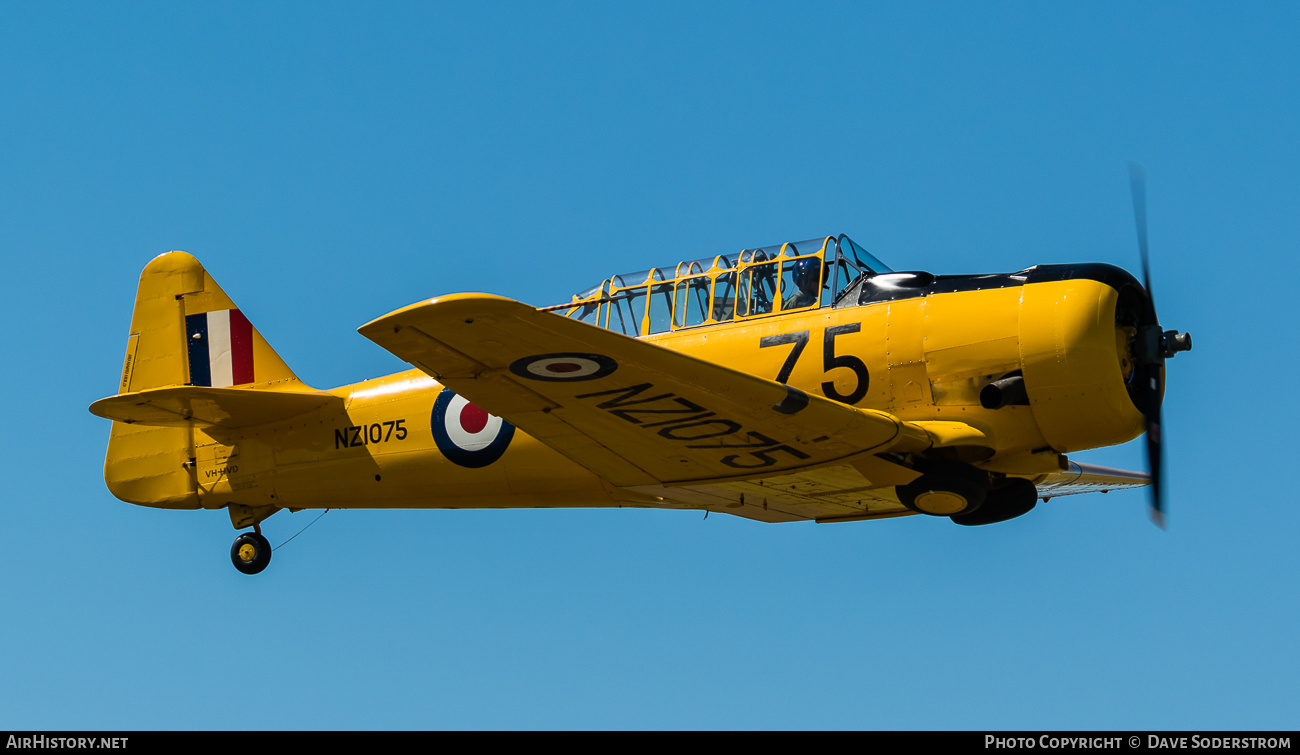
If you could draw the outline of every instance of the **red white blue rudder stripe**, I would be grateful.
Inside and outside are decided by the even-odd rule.
[[[226,387],[254,382],[253,331],[250,321],[237,309],[229,309],[185,316],[190,375],[190,385],[199,386]]]

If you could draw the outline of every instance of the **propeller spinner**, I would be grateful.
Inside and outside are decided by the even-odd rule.
[[[1133,344],[1136,366],[1134,401],[1145,418],[1147,458],[1151,481],[1150,515],[1153,522],[1164,528],[1166,515],[1165,492],[1162,483],[1163,458],[1161,424],[1162,389],[1164,374],[1164,361],[1179,352],[1191,349],[1191,334],[1162,330],[1157,319],[1151,282],[1146,226],[1145,173],[1142,167],[1134,163],[1129,163],[1130,177],[1144,286],[1147,294],[1147,306]]]

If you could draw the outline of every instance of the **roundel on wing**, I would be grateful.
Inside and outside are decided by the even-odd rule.
[[[552,353],[526,357],[515,361],[509,368],[514,374],[527,379],[552,382],[592,380],[609,375],[617,369],[617,363],[612,359],[603,355],[587,353]]]
[[[432,410],[431,427],[433,437],[438,448],[448,460],[463,467],[476,468],[487,466],[501,457],[509,445],[515,430],[514,426],[498,417],[489,414],[447,388],[439,393]]]

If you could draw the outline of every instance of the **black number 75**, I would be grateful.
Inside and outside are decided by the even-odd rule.
[[[823,369],[827,373],[836,368],[849,368],[857,377],[857,384],[849,394],[841,394],[835,387],[833,381],[822,382],[821,387],[826,397],[849,404],[855,404],[866,395],[869,385],[869,374],[865,363],[858,357],[851,354],[836,356],[834,339],[840,335],[860,332],[861,323],[851,323],[825,328],[823,344]],[[786,384],[799,357],[809,341],[809,330],[762,337],[760,341],[760,349],[780,345],[794,345],[775,378],[778,383]]]

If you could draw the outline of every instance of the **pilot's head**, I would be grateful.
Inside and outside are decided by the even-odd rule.
[[[820,260],[816,258],[809,258],[796,261],[793,277],[795,283],[803,293],[816,295],[821,286],[821,267]]]

